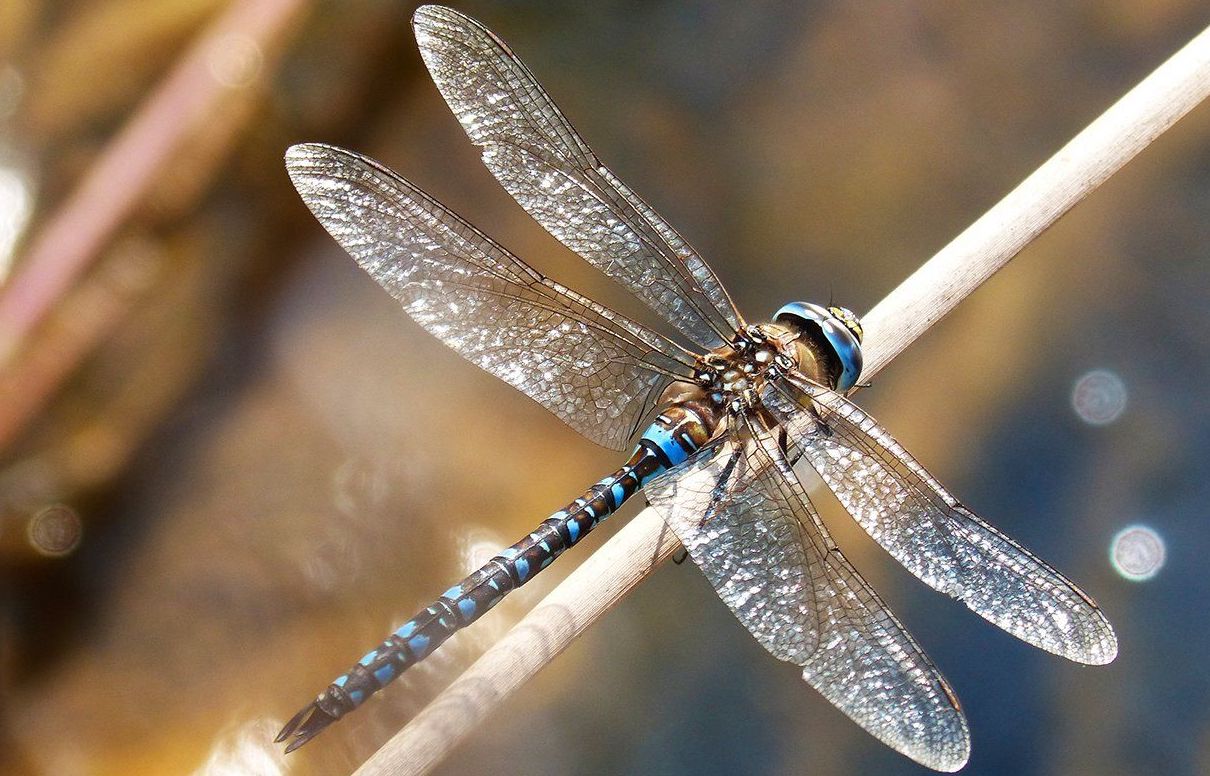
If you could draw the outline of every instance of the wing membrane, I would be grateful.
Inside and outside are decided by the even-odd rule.
[[[723,600],[760,643],[780,659],[802,666],[804,679],[853,720],[888,745],[929,767],[950,771],[960,769],[969,755],[969,731],[952,690],[925,654],[832,541],[772,436],[747,424],[645,487],[648,499],[670,525]]]
[[[708,350],[725,342],[743,321],[716,276],[684,239],[598,160],[522,62],[495,35],[474,20],[449,8],[422,6],[413,21],[420,51],[436,85],[473,142],[481,146],[484,163],[517,202],[557,239],[624,286],[696,344]]]
[[[467,359],[526,393],[588,438],[609,448],[621,449],[672,377],[691,374],[692,357],[668,340],[547,279],[403,178],[368,158],[326,145],[304,145],[291,147],[286,158],[289,173],[302,198],[327,230],[421,325]]]
[[[1081,663],[1104,664],[1116,657],[1117,643],[1111,626],[1097,605],[1068,579],[960,504],[918,462],[866,413],[839,394],[799,376],[777,386],[767,386],[763,397],[765,404],[853,518],[899,562],[928,585],[963,601],[968,607],[987,620],[1032,645]]]

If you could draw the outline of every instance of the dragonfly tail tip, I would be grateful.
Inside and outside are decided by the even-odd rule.
[[[289,753],[299,748],[337,719],[322,709],[314,701],[300,711],[287,722],[274,740],[275,743],[281,743],[292,737],[292,741],[286,746],[285,753]]]

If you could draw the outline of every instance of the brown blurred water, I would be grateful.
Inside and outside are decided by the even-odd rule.
[[[211,61],[223,96],[157,172],[149,193],[0,375],[0,408],[31,405],[0,451],[0,772],[17,774],[348,773],[601,541],[596,536],[358,712],[288,759],[269,743],[279,724],[377,640],[471,568],[616,466],[616,459],[422,333],[321,231],[290,186],[280,159],[287,145],[314,139],[379,157],[558,280],[640,317],[638,308],[539,229],[494,183],[424,73],[408,28],[411,4],[357,0],[300,5],[276,42],[230,36]],[[1121,636],[1121,657],[1109,668],[1081,668],[1023,646],[912,580],[825,503],[838,539],[954,683],[972,723],[971,773],[1113,774],[1210,772],[1210,696],[1206,505],[1210,494],[1210,261],[1210,112],[1203,105],[1085,202],[892,365],[860,400],[966,502],[1074,578],[1102,603]],[[458,4],[509,41],[605,160],[706,255],[749,318],[762,318],[788,299],[827,299],[864,311],[1210,20],[1201,2],[904,3],[514,2]],[[921,770],[868,737],[751,641],[689,564],[663,569],[504,707],[440,769],[445,773],[907,773]],[[0,229],[23,235],[0,272],[20,273],[23,249],[190,44],[228,5],[207,0],[56,2],[0,2],[0,198]],[[1109,538],[1132,522],[1149,523],[1168,543],[1167,565],[1149,582],[1127,582],[1109,564]],[[1101,427],[1082,423],[1069,404],[1074,382],[1098,367],[1119,376],[1130,398],[1120,419]]]

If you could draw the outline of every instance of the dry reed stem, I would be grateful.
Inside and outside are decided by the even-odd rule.
[[[866,336],[864,378],[875,374],[1064,214],[1210,93],[1210,28],[1206,29],[1117,102],[1009,194],[916,271],[864,317]],[[423,774],[435,765],[499,703],[556,656],[679,547],[677,541],[652,508],[647,508],[597,551],[355,772],[355,776]]]

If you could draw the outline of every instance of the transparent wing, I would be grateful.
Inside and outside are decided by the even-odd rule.
[[[796,446],[859,524],[908,570],[935,589],[959,599],[980,616],[1030,644],[1081,663],[1102,664],[1112,661],[1118,649],[1111,625],[1094,601],[1065,577],[960,504],[918,462],[866,413],[837,393],[797,375],[765,388],[762,399]]]
[[[524,65],[495,35],[471,18],[446,7],[421,6],[412,19],[420,51],[436,85],[474,143],[482,147],[483,162],[518,203],[550,233],[604,273],[619,282],[692,341],[706,350],[721,345],[743,322],[715,274],[674,229],[602,165]]]
[[[802,666],[804,679],[834,705],[883,742],[928,767],[950,771],[963,767],[970,751],[968,726],[952,690],[925,654],[831,540],[772,435],[744,421],[723,439],[644,487],[649,500],[669,524],[724,601],[761,644],[780,659]]]
[[[299,145],[288,150],[285,162],[296,189],[325,228],[423,327],[471,361],[529,395],[588,438],[609,448],[621,449],[672,377],[691,374],[692,357],[668,340],[547,279],[401,177],[368,158],[326,145]]]

